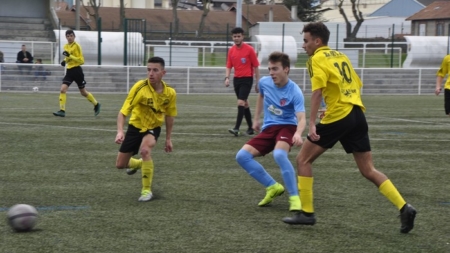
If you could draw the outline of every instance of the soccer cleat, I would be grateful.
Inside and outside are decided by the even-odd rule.
[[[315,214],[311,214],[307,215],[302,211],[299,212],[298,212],[292,217],[286,217],[282,219],[282,221],[288,224],[293,225],[313,225],[316,223],[316,219],[314,215]]]
[[[100,103],[96,103],[98,104],[94,106],[94,108],[95,116],[96,116],[100,113],[101,105]]]
[[[289,211],[301,211],[302,206],[301,205],[300,197],[298,196],[290,196],[289,199],[290,206]]]
[[[140,167],[136,168],[128,168],[126,169],[126,173],[129,175],[133,175],[140,169],[142,168]],[[142,161],[142,158],[138,159]]]
[[[229,133],[233,134],[236,138],[237,137],[240,135],[240,131],[237,129],[229,129],[229,131],[228,129]]]
[[[403,233],[407,233],[413,229],[414,227],[414,223],[415,217],[417,212],[413,206],[409,204],[405,204],[403,208],[402,207],[403,211],[400,212],[401,225],[400,232]]]
[[[138,200],[140,202],[144,202],[149,201],[151,200],[153,196],[151,191],[147,190],[143,190],[141,193],[141,195]]]
[[[255,134],[255,131],[253,129],[249,129],[245,132],[247,133],[245,134],[251,136]]]
[[[65,117],[65,111],[61,110],[60,110],[56,112],[53,112],[53,114],[54,116]]]
[[[284,188],[281,184],[277,183],[275,183],[275,184],[266,188],[266,194],[263,200],[261,200],[258,204],[259,207],[265,206],[272,202],[274,198],[283,194],[284,192]]]
[[[138,170],[138,169],[127,168],[126,171],[126,172],[128,175],[132,175],[136,173]]]

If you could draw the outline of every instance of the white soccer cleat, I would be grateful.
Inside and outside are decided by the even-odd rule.
[[[151,191],[145,190],[143,191],[142,191],[141,195],[138,200],[140,202],[146,202],[151,200],[153,196]]]

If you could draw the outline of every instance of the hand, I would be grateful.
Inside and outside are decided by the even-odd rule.
[[[260,119],[255,119],[254,118],[253,123],[252,129],[257,132],[260,132],[261,130],[261,124],[259,120]]]
[[[309,130],[308,136],[312,139],[310,140],[317,141],[320,139],[320,135],[317,135],[316,130],[316,126],[314,125],[310,125]]]
[[[255,88],[255,92],[258,93],[259,93],[259,87],[258,83],[256,83]]]
[[[123,132],[119,132],[119,134],[118,132],[115,139],[115,143],[118,144],[122,144],[123,140],[124,140],[124,136]]]
[[[292,140],[293,144],[298,147],[299,145],[300,147],[303,143],[303,139],[299,133],[295,133]]]
[[[65,50],[62,54],[67,57],[71,56],[70,55],[70,53],[66,51]]]
[[[436,88],[435,90],[435,94],[437,97],[440,93],[442,89],[440,88]]]
[[[169,138],[169,140],[166,140],[165,145],[165,152],[170,153],[168,152],[172,152],[173,148],[172,142]]]
[[[230,83],[229,78],[226,78],[224,81],[225,86],[228,87]]]
[[[61,66],[65,67],[66,63],[67,62],[63,61],[59,64],[61,64]]]

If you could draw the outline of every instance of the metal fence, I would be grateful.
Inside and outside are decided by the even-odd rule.
[[[362,94],[391,94],[414,95],[434,94],[437,68],[408,69],[394,68],[356,68],[357,72],[364,84]],[[225,67],[167,67],[167,73],[164,79],[180,94],[235,94],[231,87],[225,88],[223,81]],[[27,66],[23,64],[0,64],[0,92],[32,92],[34,87],[38,88],[40,92],[59,92],[64,74],[64,68],[58,65],[46,64],[42,65],[46,72],[45,80],[42,75],[37,75],[37,70],[33,64],[27,65],[31,68],[29,73],[20,73],[18,66]],[[107,66],[87,65],[83,67],[89,91],[100,93],[127,93],[132,85],[137,81],[146,78],[146,66]],[[298,84],[306,94],[310,93],[311,85],[306,68],[292,68],[290,72],[290,78]],[[260,70],[262,75],[268,75],[268,70],[262,67]],[[71,93],[77,89],[70,89]]]

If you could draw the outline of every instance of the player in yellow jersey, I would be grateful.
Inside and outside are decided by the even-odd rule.
[[[374,168],[368,132],[368,127],[364,113],[365,109],[361,99],[360,89],[362,88],[362,83],[352,66],[351,62],[346,55],[338,51],[332,50],[327,46],[330,34],[328,28],[321,22],[306,24],[303,29],[303,48],[310,57],[307,64],[312,86],[312,90],[308,137],[304,143],[297,157],[298,185],[302,206],[302,211],[298,212],[292,217],[287,217],[282,220],[289,224],[314,225],[316,221],[313,205],[313,188],[312,163],[328,149],[333,147],[339,141],[342,145],[346,153],[352,153],[361,174],[377,186],[380,192],[394,204],[400,212],[401,225],[400,232],[407,233],[413,229],[416,212],[413,206],[407,204],[392,182],[381,172]],[[327,107],[325,115],[316,126],[315,120],[323,97]]]
[[[442,90],[442,82],[445,76],[447,75],[450,77],[450,54],[444,57],[441,64],[440,68],[437,73],[436,84],[435,95],[439,95]],[[444,104],[445,114],[450,116],[450,78],[448,78],[444,86]]]
[[[173,148],[171,137],[174,122],[174,118],[177,114],[176,101],[176,91],[165,83],[162,79],[166,72],[164,59],[158,57],[153,57],[148,60],[147,69],[147,79],[136,82],[130,91],[117,117],[117,134],[115,140],[116,143],[121,145],[116,161],[116,167],[119,169],[129,168],[126,173],[131,175],[141,168],[142,180],[142,186],[141,195],[137,201],[150,201],[153,197],[151,186],[153,175],[154,166],[151,153],[156,144],[161,131],[161,127],[165,121],[166,138],[165,143],[165,152],[171,152]],[[127,131],[125,135],[123,128],[126,117],[131,114],[128,125]],[[136,153],[140,153],[141,159],[132,158]]]
[[[81,46],[75,41],[75,34],[73,30],[68,30],[65,32],[68,43],[64,45],[64,50],[62,54],[65,56],[63,61],[61,62],[61,66],[65,66],[67,70],[65,75],[61,86],[59,100],[60,106],[60,110],[56,112],[53,112],[53,115],[61,117],[65,117],[66,108],[65,108],[67,97],[66,93],[70,85],[75,81],[82,96],[86,97],[94,106],[94,115],[97,116],[100,112],[101,105],[96,100],[92,94],[86,90],[85,86],[86,84],[83,71],[81,67],[84,63],[84,58],[82,52]]]

